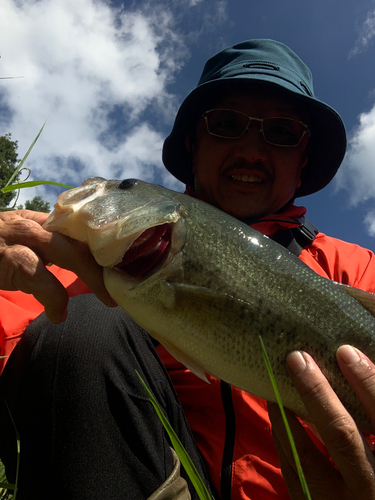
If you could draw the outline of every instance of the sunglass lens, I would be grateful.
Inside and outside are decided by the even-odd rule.
[[[264,120],[263,127],[265,139],[270,143],[283,146],[296,146],[300,141],[304,131],[304,128],[302,124],[296,120],[285,118],[270,118]]]
[[[211,133],[220,137],[231,138],[236,138],[241,136],[245,130],[248,122],[247,116],[231,110],[213,110],[206,114],[207,120],[208,128]]]

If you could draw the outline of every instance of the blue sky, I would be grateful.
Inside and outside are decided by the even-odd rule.
[[[375,250],[375,0],[369,0],[218,0],[166,0],[125,2],[94,0],[0,0],[0,77],[20,76],[24,78],[0,80],[0,135],[10,132],[19,143],[19,156],[23,155],[46,119],[47,124],[28,161],[32,179],[44,179],[78,185],[88,176],[99,175],[109,178],[137,177],[178,189],[184,189],[161,166],[161,149],[163,140],[170,131],[178,105],[198,81],[204,62],[212,55],[225,47],[249,38],[273,38],[289,45],[307,64],[313,72],[315,95],[336,109],[341,115],[348,131],[349,149],[337,179],[321,192],[296,201],[308,207],[308,218],[325,233]],[[57,192],[51,188],[40,187],[21,194],[20,201],[38,194],[54,202]]]

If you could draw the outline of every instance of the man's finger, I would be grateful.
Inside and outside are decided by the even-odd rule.
[[[375,366],[370,359],[357,349],[348,345],[342,345],[337,352],[337,360],[343,374],[356,393],[360,401],[371,421],[375,433]]]
[[[69,270],[77,274],[98,297],[102,302],[108,306],[115,306],[116,304],[110,296],[104,285],[102,267],[98,265],[86,244],[72,239],[58,233],[47,231],[40,226],[39,222],[44,219],[46,214],[42,214],[39,221],[37,221],[31,218],[27,220],[17,217],[10,218],[6,220],[0,219],[0,227],[2,239],[9,245],[19,245],[32,250],[41,260],[44,264],[53,263],[61,267]],[[31,212],[30,217],[36,213]]]
[[[314,361],[306,352],[291,352],[287,357],[287,367],[292,381],[300,395],[312,420],[316,426],[329,452],[343,477],[345,483],[355,499],[356,492],[360,491],[364,495],[360,498],[373,498],[375,494],[374,469],[375,461],[369,448],[363,437],[360,433],[354,421],[342,404]]]
[[[288,455],[285,450],[283,444],[280,439],[277,431],[273,429],[272,436],[273,434],[273,442],[275,447],[277,451],[284,480],[285,480],[291,500],[306,500],[298,475],[295,469],[294,464],[290,462]],[[274,423],[273,425],[274,418],[271,418],[272,425],[274,428]]]
[[[302,469],[311,494],[313,498],[325,499],[336,498],[336,495],[341,487],[340,480],[340,475],[330,462],[327,457],[320,452],[310,438],[305,429],[294,415],[289,410],[285,409],[285,411],[297,450]],[[277,405],[273,403],[268,403],[268,408],[272,426],[273,440],[278,453],[283,475],[287,485],[290,495],[293,500],[305,500],[305,496],[303,492],[297,468],[283,420],[279,409]]]
[[[85,243],[79,242],[70,238],[57,233],[49,233],[52,235],[48,249],[44,253],[44,258],[63,268],[70,270],[79,276],[82,280],[105,305],[112,307],[117,305],[110,295],[105,287],[103,277],[103,268],[99,266]]]
[[[12,291],[19,290],[33,295],[45,308],[47,317],[54,323],[60,323],[66,319],[66,311],[68,299],[68,294],[63,286],[45,267],[43,263],[36,254],[26,247],[14,245],[1,252],[0,263],[0,282],[3,289]]]
[[[24,209],[26,210],[19,210],[3,212],[0,212],[0,221],[9,221],[19,219],[17,220],[23,219],[32,220],[36,222],[41,226],[46,221],[49,216],[48,213],[34,211]]]

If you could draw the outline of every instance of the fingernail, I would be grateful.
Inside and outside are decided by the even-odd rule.
[[[305,359],[300,351],[294,351],[288,354],[286,359],[287,365],[291,372],[295,373],[293,374],[298,374],[302,373],[305,369],[307,365]]]
[[[349,345],[344,345],[339,347],[337,353],[344,362],[349,365],[354,364],[360,362],[361,358],[357,350],[353,347]]]

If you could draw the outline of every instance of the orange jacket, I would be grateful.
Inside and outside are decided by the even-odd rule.
[[[220,492],[220,477],[224,447],[228,441],[228,430],[233,440],[231,478],[232,500],[271,500],[277,498],[289,499],[281,473],[277,455],[272,442],[271,429],[265,401],[250,395],[236,388],[231,390],[235,423],[235,428],[228,428],[219,380],[209,377],[211,384],[207,384],[193,374],[169,355],[162,346],[158,346],[158,351],[172,379],[197,443],[204,457],[215,488]],[[375,259],[373,253],[356,245],[344,242],[319,233],[314,242],[302,251],[300,259],[319,274],[329,279],[375,293]],[[0,292],[0,341],[1,355],[9,355],[26,327],[43,309],[32,296],[17,292]],[[280,229],[296,226],[295,218],[302,216],[307,211],[302,207],[290,206],[280,214],[267,217],[252,227],[270,236]],[[87,287],[70,272],[52,266],[51,270],[63,283],[71,296],[88,292]],[[319,448],[326,454],[325,448],[313,438]]]
[[[0,374],[6,363],[7,359],[20,339],[25,329],[31,321],[44,311],[43,307],[32,295],[17,291],[13,292],[0,290],[0,356],[5,358],[0,359]],[[53,265],[47,269],[57,277],[67,290],[70,297],[85,293],[90,293],[91,291],[75,274],[59,267]]]

